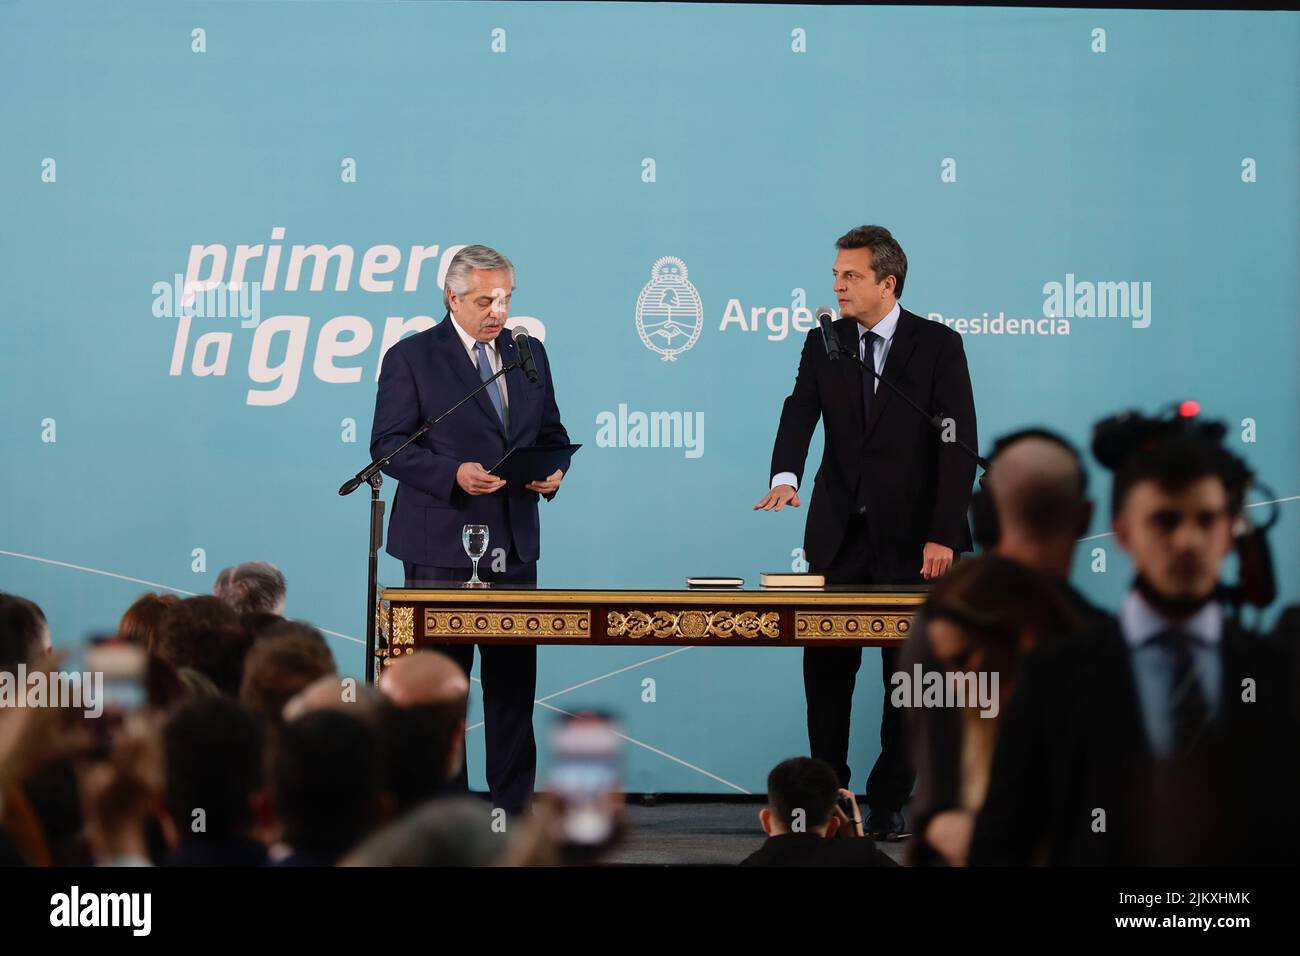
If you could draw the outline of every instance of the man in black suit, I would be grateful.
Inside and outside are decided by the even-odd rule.
[[[1232,546],[1232,525],[1240,505],[1239,472],[1223,449],[1196,435],[1177,435],[1139,450],[1117,469],[1113,494],[1113,525],[1119,544],[1132,555],[1137,575],[1118,615],[1065,640],[1043,644],[1026,658],[1016,694],[1003,715],[985,801],[976,820],[970,858],[973,865],[1147,865],[1295,863],[1299,838],[1296,754],[1300,749],[1293,699],[1295,691],[1281,647],[1240,627],[1216,600],[1220,570]]]
[[[487,472],[513,446],[570,444],[556,403],[548,357],[539,340],[532,340],[538,380],[532,383],[518,367],[495,381],[462,408],[392,459],[385,472],[399,481],[389,527],[387,552],[403,561],[409,586],[427,586],[468,580],[470,563],[461,539],[465,523],[489,526],[489,550],[479,571],[481,579],[525,586],[536,585],[540,542],[538,498],[553,498],[564,476],[562,470],[518,488]],[[391,452],[427,418],[437,416],[494,373],[516,361],[516,347],[505,325],[515,274],[510,260],[487,246],[471,245],[458,252],[446,271],[444,294],[448,314],[439,325],[398,342],[383,357],[370,448],[376,459]],[[486,775],[494,804],[514,814],[522,811],[534,785],[536,750],[532,716],[536,676],[535,645],[479,645],[487,754]],[[474,645],[460,644],[436,648],[456,660],[468,676],[473,662]],[[466,773],[463,765],[453,787],[466,789]]]
[[[768,838],[760,848],[741,862],[742,866],[826,867],[891,866],[897,865],[869,839],[864,837],[863,825],[852,791],[839,789],[836,772],[821,760],[798,756],[784,761],[770,771],[767,783],[768,803],[759,814],[760,822]],[[851,820],[837,804],[837,797],[843,797],[853,814]]]
[[[887,229],[862,225],[839,239],[833,274],[841,316],[831,327],[843,349],[860,357],[916,403],[944,420],[941,432],[852,360],[831,361],[820,330],[814,328],[805,341],[793,392],[784,403],[772,457],[770,491],[754,508],[771,511],[800,506],[799,492],[808,448],[819,418],[824,426],[824,455],[813,484],[804,545],[807,564],[833,584],[900,584],[932,579],[945,573],[958,553],[972,549],[966,517],[976,465],[952,439],[977,447],[975,412],[969,373],[960,335],[898,306],[907,272],[906,255]],[[807,647],[804,654],[804,678],[811,754],[831,764],[845,788],[849,783],[848,751],[851,701],[861,657],[860,648]],[[881,753],[866,784],[867,831],[890,839],[904,833],[901,810],[912,788],[898,709],[890,705],[889,678],[896,666],[897,648],[882,648],[883,713],[881,723]]]

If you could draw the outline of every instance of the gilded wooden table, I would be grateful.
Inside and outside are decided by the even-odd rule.
[[[475,589],[452,586],[429,588],[382,588],[378,598],[376,672],[387,662],[426,646],[451,643],[596,645],[825,646],[885,646],[900,643],[908,634],[913,614],[925,598],[925,587],[829,588],[813,590],[732,589],[705,590],[569,590],[502,587]]]

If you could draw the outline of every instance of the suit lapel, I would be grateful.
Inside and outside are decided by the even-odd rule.
[[[1115,728],[1111,742],[1115,759],[1121,761],[1121,765],[1133,766],[1152,760],[1150,741],[1146,731],[1131,654],[1118,621],[1112,618],[1108,620],[1102,639],[1098,641],[1095,655],[1098,675],[1109,675],[1114,682],[1109,694],[1100,695],[1107,701],[1106,707]],[[1095,715],[1084,719],[1095,719]]]
[[[434,345],[441,350],[446,361],[453,371],[464,392],[468,392],[482,383],[477,367],[465,349],[460,337],[452,326],[455,320],[447,314],[437,328],[442,334],[434,337]],[[503,425],[487,393],[487,389],[483,389],[474,396],[476,404],[496,427],[504,433]]]
[[[900,309],[899,317],[881,375],[897,387],[901,387],[900,380],[902,371],[906,366],[916,345],[915,336],[916,328],[915,323],[923,320],[907,311]],[[869,438],[893,396],[892,389],[882,383],[876,389],[872,399],[870,416],[864,427],[864,440]]]

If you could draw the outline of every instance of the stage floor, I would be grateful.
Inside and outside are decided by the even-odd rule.
[[[631,829],[628,839],[604,858],[606,863],[629,865],[734,865],[760,847],[765,838],[758,819],[761,802],[660,800],[653,805],[645,805],[636,797],[632,797],[627,808]],[[907,842],[899,842],[878,844],[889,857],[902,864]]]

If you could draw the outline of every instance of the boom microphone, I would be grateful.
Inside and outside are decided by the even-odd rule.
[[[536,383],[538,379],[538,373],[531,348],[531,338],[523,327],[517,327],[512,332],[512,339],[519,353],[520,365],[527,376],[530,383]]]
[[[842,350],[832,328],[833,313],[827,306],[821,306],[816,310],[817,322],[820,328],[823,341],[829,359],[834,360],[838,359],[841,355]]]

